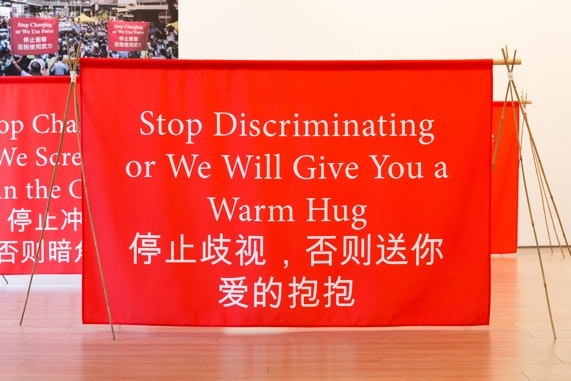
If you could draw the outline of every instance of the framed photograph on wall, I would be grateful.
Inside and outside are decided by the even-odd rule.
[[[77,0],[66,2],[40,1],[25,1],[3,8],[0,18],[0,64],[2,76],[56,75],[69,75],[69,58],[71,54],[82,58],[128,58],[175,59],[179,58],[178,43],[178,0],[147,0],[143,1],[121,0],[98,0],[87,3]],[[49,28],[42,27],[44,23],[49,23]]]

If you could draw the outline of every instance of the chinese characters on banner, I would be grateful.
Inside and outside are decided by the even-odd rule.
[[[0,105],[0,274],[30,274],[38,252],[39,257],[35,272],[39,274],[81,274],[82,242],[81,238],[82,222],[81,202],[82,192],[79,145],[76,135],[77,128],[73,108],[64,122],[64,115],[69,87],[69,77],[3,77],[0,81],[0,86],[6,90]],[[53,190],[49,213],[45,216],[51,181],[57,157],[58,146],[62,129],[65,133]],[[46,230],[38,250],[42,226]]]
[[[80,62],[82,69],[82,121],[84,161],[95,229],[114,323],[122,324],[248,326],[336,326],[465,325],[488,324],[490,289],[490,210],[492,79],[492,60],[355,62],[131,61],[85,59]],[[84,221],[83,316],[84,323],[108,323],[101,281],[88,221]]]
[[[15,17],[11,19],[10,26],[11,50],[13,54],[27,55],[28,54],[36,54],[53,53],[58,51],[58,30],[59,24],[57,18],[40,18],[36,17],[22,18]]]
[[[136,22],[114,21],[108,21],[108,39],[109,51],[139,51],[147,49],[148,36],[149,32],[149,22]]]

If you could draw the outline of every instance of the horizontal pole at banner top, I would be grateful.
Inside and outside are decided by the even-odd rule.
[[[521,65],[522,62],[521,59],[517,59],[513,60],[514,59],[511,59],[507,60],[507,64],[511,65],[513,64],[517,65]],[[493,65],[504,65],[506,62],[504,59],[492,59]],[[75,63],[79,60],[76,58],[67,58],[67,57],[63,59],[63,62],[68,64]],[[210,61],[208,62],[212,62],[214,61]],[[141,60],[144,61],[146,60]]]
[[[529,105],[533,104],[531,100],[523,100],[518,102],[521,105]],[[510,100],[506,101],[507,104],[511,104],[512,102],[516,102],[515,98],[514,100]]]
[[[517,59],[513,60],[514,59],[509,59],[508,61],[507,59],[507,64],[511,65],[513,64],[517,65],[521,65],[521,59]],[[493,64],[496,65],[502,65],[506,64],[506,60],[502,58],[503,59],[493,59]]]

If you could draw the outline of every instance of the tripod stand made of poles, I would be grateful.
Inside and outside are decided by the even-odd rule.
[[[70,84],[67,97],[63,119],[64,126],[68,120],[69,116],[70,105],[73,103],[77,132],[76,134],[81,165],[81,172],[83,187],[83,195],[87,209],[87,213],[90,223],[91,232],[98,264],[109,321],[111,331],[113,340],[115,340],[115,334],[108,295],[103,271],[102,264],[96,237],[87,187],[86,183],[85,170],[82,154],[81,141],[80,107],[77,92],[77,72],[79,61],[79,55],[81,44],[78,44],[76,52],[68,52],[70,69]],[[47,224],[52,198],[52,194],[56,181],[56,176],[59,163],[66,129],[62,129],[60,136],[57,150],[56,159],[51,178],[47,202],[39,238],[31,272],[24,305],[20,321],[20,325],[22,325],[28,302],[39,254]]]
[[[531,205],[529,188],[524,165],[522,152],[524,131],[528,133],[531,153],[540,191],[541,203],[549,241],[549,247],[553,248],[551,232],[557,240],[557,245],[561,250],[563,256],[566,256],[562,247],[566,247],[571,256],[571,251],[554,197],[550,188],[545,170],[541,161],[539,154],[531,129],[526,109],[528,102],[526,98],[519,94],[513,76],[514,65],[518,62],[515,50],[512,59],[509,58],[507,47],[502,49],[503,61],[499,64],[504,64],[507,70],[509,82],[506,90],[497,139],[493,154],[492,165],[493,170],[497,153],[500,143],[504,118],[507,104],[518,104],[518,108],[512,107],[513,112],[521,112],[523,128],[512,131],[517,135],[519,163],[529,215],[534,236],[534,240],[540,267],[548,311],[554,340],[557,338],[551,306],[548,288],[535,221]],[[563,246],[561,238],[564,240]]]

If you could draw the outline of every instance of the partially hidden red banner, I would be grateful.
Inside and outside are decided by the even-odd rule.
[[[97,257],[101,262],[114,324],[226,326],[383,326],[406,325],[475,325],[488,323],[490,295],[490,218],[492,75],[492,60],[446,61],[290,62],[104,60],[82,59],[82,120],[85,172],[98,251],[87,218],[84,226],[83,321],[88,324],[109,322]]]
[[[10,29],[11,47],[12,53],[22,55],[52,53],[57,52],[59,47],[58,43],[59,23],[57,18],[47,18],[31,17],[23,18],[15,17],[10,20]]]
[[[147,50],[147,46],[149,29],[149,23],[147,22],[110,21],[108,24],[108,43],[110,51],[138,51]]]
[[[517,253],[518,212],[519,151],[518,136],[519,126],[519,104],[514,102],[493,102],[492,158],[493,164],[492,173],[491,234],[491,254]]]
[[[0,103],[0,274],[31,274],[34,261],[39,253],[35,273],[41,274],[81,274],[82,241],[81,237],[82,221],[81,203],[82,191],[79,145],[73,103],[70,103],[67,118],[65,112],[70,86],[69,77],[1,77],[0,85],[4,94]],[[49,204],[49,211],[46,216],[50,191],[62,130],[64,131],[59,161]]]

